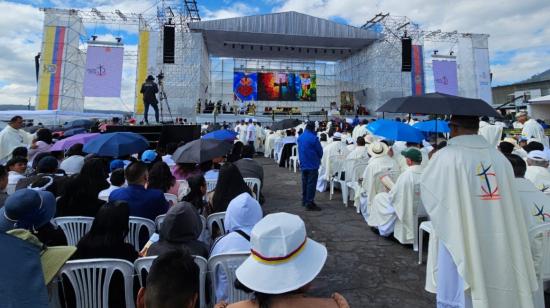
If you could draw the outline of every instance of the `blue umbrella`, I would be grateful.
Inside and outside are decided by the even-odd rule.
[[[434,133],[436,132],[441,133],[446,133],[450,132],[450,129],[446,121],[440,120],[432,120],[428,121],[420,122],[414,124],[413,127],[414,127],[423,132]]]
[[[397,121],[380,119],[367,125],[367,129],[375,135],[379,136],[395,141],[405,141],[419,143],[424,139],[424,137],[421,131],[411,126]]]
[[[92,153],[99,156],[114,157],[119,157],[141,152],[145,150],[149,147],[149,142],[143,137],[141,135],[129,132],[116,132],[114,133],[109,133],[103,134],[86,144],[82,150],[86,153]]]
[[[221,129],[223,130],[218,130],[208,133],[203,136],[202,135],[202,139],[212,139],[224,141],[231,141],[235,140],[238,133],[234,131],[225,129]]]

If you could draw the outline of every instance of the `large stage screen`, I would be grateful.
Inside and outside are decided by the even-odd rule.
[[[238,72],[234,72],[234,80],[233,89],[235,97],[240,100],[247,101],[253,100],[266,101],[316,101],[316,76],[315,72],[297,72],[273,71],[271,72],[252,73]]]

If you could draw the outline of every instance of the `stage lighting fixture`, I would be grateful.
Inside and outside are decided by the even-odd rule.
[[[270,46],[270,51],[273,51],[273,46]]]
[[[235,44],[232,44],[232,48],[234,49],[235,48]]]
[[[260,50],[263,51],[263,46],[260,46]]]
[[[291,50],[294,51],[296,49],[293,47],[291,47]]]
[[[250,50],[253,50],[254,48],[254,46],[252,44],[250,47]]]
[[[278,47],[278,51],[281,51],[281,49],[282,48]]]
[[[306,50],[306,51],[308,54],[310,50],[309,49],[308,47]]]
[[[227,46],[227,42],[226,44],[224,41],[223,46]]]
[[[301,54],[302,49],[300,48],[298,48],[298,52],[300,52]]]
[[[332,52],[334,55],[336,51],[333,49]]]
[[[316,49],[314,49],[314,52],[317,53],[319,51]]]
[[[327,52],[327,50],[325,48],[324,51],[325,55]]]
[[[340,50],[340,53],[343,54],[343,50]]]
[[[244,49],[244,45],[241,45],[241,49]]]
[[[284,50],[288,50],[288,46],[283,47],[286,49]]]
[[[433,53],[435,55],[437,55],[438,54],[438,50],[434,50]]]
[[[450,52],[450,56],[453,56],[454,55],[454,51],[451,50]]]
[[[92,35],[92,41],[96,41],[96,40],[98,36],[96,35]]]
[[[119,37],[114,38],[116,39],[117,43],[119,43],[120,44],[122,40],[122,39],[123,38]]]

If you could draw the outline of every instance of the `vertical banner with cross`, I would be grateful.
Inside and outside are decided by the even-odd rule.
[[[88,45],[84,81],[84,96],[89,97],[120,97],[121,91],[121,87],[123,60],[124,48],[120,46],[113,47],[109,46],[98,46]]]

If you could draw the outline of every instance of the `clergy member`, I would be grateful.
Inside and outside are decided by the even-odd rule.
[[[528,153],[527,158],[527,163],[528,167],[525,176],[525,178],[530,181],[541,191],[550,193],[550,175],[550,171],[547,169],[549,165],[549,159],[544,151],[537,150],[533,150]]]
[[[378,228],[380,236],[388,236],[393,232],[395,238],[402,244],[412,244],[414,240],[414,224],[415,214],[417,210],[413,207],[421,202],[415,202],[415,198],[421,198],[417,196],[423,167],[420,165],[423,159],[422,154],[419,149],[411,147],[400,153],[405,158],[408,168],[405,172],[400,175],[395,184],[388,193],[383,192],[379,193],[375,196],[367,222],[370,226]]]
[[[351,159],[368,159],[368,155],[366,147],[366,142],[364,138],[359,136],[356,140],[356,145],[355,149],[348,154],[346,158],[346,159],[350,160]]]
[[[333,170],[332,167],[331,159],[333,159],[337,156],[346,157],[349,153],[345,141],[346,140],[342,140],[342,134],[338,132],[335,132],[332,138],[333,142],[327,145],[323,149],[323,154],[321,162],[321,166],[319,172],[319,177],[317,181],[317,190],[320,192],[325,192],[328,182],[337,170]]]
[[[523,112],[519,112],[516,116],[518,122],[523,124],[522,132],[522,136],[528,139],[534,139],[538,142],[542,143],[546,150],[549,148],[549,142],[548,138],[545,134],[543,127],[534,119],[528,117],[527,113]]]
[[[369,214],[372,201],[377,193],[382,192],[386,192],[390,190],[394,180],[396,180],[400,172],[399,166],[395,160],[388,155],[390,149],[384,142],[376,141],[371,143],[367,150],[371,158],[362,176],[363,179],[361,189],[356,191],[355,200],[355,204],[359,206],[366,221]]]
[[[479,127],[478,134],[484,137],[488,142],[488,143],[496,148],[500,141],[502,137],[502,135],[503,127],[495,125],[490,124],[489,122],[489,118],[485,116],[483,117],[482,117],[479,123]]]
[[[478,117],[453,116],[449,124],[451,138],[446,146],[433,155],[421,178],[421,198],[433,225],[433,233],[439,238],[437,265],[437,306],[456,307],[497,307],[502,308],[533,307],[533,293],[538,287],[529,243],[528,232],[520,202],[520,197],[515,189],[514,174],[510,163],[501,153],[478,134],[479,122]]]
[[[23,126],[23,118],[20,116],[15,116],[10,119],[7,126],[0,132],[0,164],[5,164],[6,161],[11,158],[11,153],[15,148],[20,147],[29,147],[32,143],[33,139],[33,135],[28,133],[20,128],[24,127]]]

